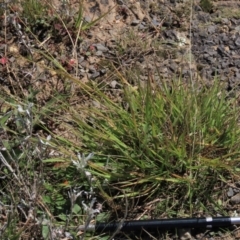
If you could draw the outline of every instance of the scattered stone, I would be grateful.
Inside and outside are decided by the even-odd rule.
[[[103,52],[99,50],[94,54],[97,56],[102,56],[103,54]]]
[[[107,71],[107,69],[101,69],[100,72],[103,76]]]
[[[117,83],[118,84],[116,80],[113,80],[110,84],[110,85],[112,88],[116,88]]]
[[[82,67],[87,68],[88,64],[89,65],[88,61],[81,61],[80,64]]]
[[[230,202],[233,204],[239,204],[240,202],[240,193],[237,194],[231,197]]]
[[[213,25],[209,26],[207,30],[209,34],[211,34],[215,33],[215,32],[217,28],[217,26],[216,25]]]
[[[229,24],[231,22],[226,18],[222,18],[221,21],[223,24]]]
[[[14,62],[15,61],[15,57],[11,57],[7,60],[9,60],[9,62]]]
[[[234,192],[232,188],[230,187],[227,193],[228,197],[232,197],[234,194]]]
[[[79,64],[80,63],[82,63],[83,62],[85,58],[82,56],[78,59]]]
[[[143,30],[147,28],[146,27],[142,22],[141,24],[139,24],[138,28],[139,30]]]
[[[238,37],[235,42],[236,45],[239,46],[240,46],[240,37]]]
[[[152,22],[153,26],[157,27],[157,25],[158,27],[160,23],[158,23],[160,22],[155,19],[157,18],[153,18]]]
[[[93,100],[92,102],[95,107],[100,109],[101,107],[101,105],[99,101]]]
[[[100,76],[100,72],[97,71],[95,72],[91,75],[90,74],[90,79],[95,79]]]
[[[136,19],[132,21],[131,24],[133,26],[137,26],[140,22],[141,21]]]
[[[97,48],[97,50],[104,52],[107,52],[109,49],[102,44],[100,43],[96,43],[98,44],[93,44],[93,46]]]
[[[85,22],[90,23],[92,21],[90,16],[85,16],[84,19]]]
[[[88,67],[90,73],[95,73],[96,71],[96,70],[95,66],[91,65]]]
[[[175,73],[176,73],[178,69],[178,65],[174,62],[171,62],[169,66],[170,70]]]
[[[178,235],[181,240],[191,240],[192,238],[191,233],[191,229],[181,228],[183,229],[179,229],[178,231]]]

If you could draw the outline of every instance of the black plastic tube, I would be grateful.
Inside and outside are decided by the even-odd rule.
[[[180,218],[168,219],[150,220],[128,221],[121,222],[101,223],[97,223],[94,225],[90,224],[87,228],[87,231],[104,232],[112,232],[119,228],[120,228],[122,232],[133,231],[139,231],[143,229],[148,230],[165,230],[177,228],[202,228],[223,227],[227,227],[240,224],[240,217],[208,217],[204,218]],[[83,230],[85,226],[81,226]]]

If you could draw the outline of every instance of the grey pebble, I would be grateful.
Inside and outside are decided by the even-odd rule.
[[[230,201],[232,204],[236,204],[240,203],[240,193],[237,194],[231,197]]]
[[[88,68],[90,73],[95,73],[96,72],[96,68],[92,65],[91,64]]]
[[[102,44],[99,43],[95,44],[92,45],[96,47],[98,51],[107,52],[109,49]]]
[[[141,21],[136,19],[132,21],[131,24],[133,26],[137,26],[140,22]]]
[[[94,54],[97,56],[102,56],[103,54],[103,52],[99,50]]]
[[[79,63],[82,63],[84,61],[84,57],[80,57],[78,60]]]
[[[92,102],[95,107],[100,108],[101,106],[100,102],[98,101],[93,100],[95,101]]]
[[[13,57],[9,58],[10,63],[11,62],[14,62],[16,60],[14,59],[16,58]]]
[[[100,72],[97,72],[97,71],[93,73],[90,77],[90,79],[94,79],[100,76]]]
[[[79,63],[81,64],[80,65],[85,68],[88,66],[88,62],[87,61],[83,61]]]
[[[108,71],[105,69],[101,69],[100,72],[102,74],[104,74]]]
[[[110,84],[111,87],[114,88],[115,88],[117,84],[118,84],[116,80],[113,80]]]
[[[209,26],[207,30],[209,34],[213,34],[216,30],[217,26],[216,25],[213,25]]]
[[[146,26],[141,23],[138,27],[139,30],[143,30],[146,29]]]
[[[91,18],[89,16],[85,16],[84,19],[85,22],[90,23],[91,22]]]
[[[5,49],[7,45],[5,44],[1,44],[0,46],[0,50],[1,50]],[[1,34],[1,33],[0,32],[0,34]],[[3,34],[4,36],[4,33]]]
[[[234,31],[239,32],[240,32],[240,26],[236,26],[235,28],[234,26]]]
[[[172,72],[176,72],[178,68],[178,65],[176,63],[172,62],[171,64],[170,62],[169,68]]]
[[[234,192],[232,188],[230,187],[227,193],[228,197],[232,197],[234,194]]]
[[[152,24],[156,27],[160,24],[159,23],[155,18],[152,20]]]
[[[229,22],[230,21],[226,18],[222,18],[221,22],[224,24],[228,24]]]
[[[238,46],[240,46],[240,37],[239,37],[235,40],[235,44]]]

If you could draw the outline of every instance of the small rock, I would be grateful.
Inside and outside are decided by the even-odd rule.
[[[105,69],[101,69],[100,72],[102,75],[106,73],[108,71]]]
[[[228,24],[229,22],[230,21],[226,18],[222,18],[221,22],[224,24]]]
[[[1,44],[0,46],[0,50],[4,50],[5,49],[7,45],[5,44]],[[3,32],[3,34],[4,34],[4,33]],[[9,47],[10,47],[10,46],[9,45]]]
[[[141,23],[138,27],[139,30],[143,30],[147,28],[146,27],[145,25]]]
[[[191,233],[191,229],[179,229],[178,232],[179,238],[182,240],[191,240],[192,238]]]
[[[177,32],[174,30],[166,30],[164,33],[167,39],[170,39],[175,41],[178,40],[177,36]]]
[[[91,64],[88,68],[90,73],[95,73],[96,72],[96,68],[92,65]]]
[[[85,68],[88,66],[88,62],[87,61],[83,61],[79,63],[81,64],[80,65]]]
[[[133,26],[137,26],[140,22],[141,21],[136,19],[132,21],[131,24]]]
[[[238,46],[240,46],[240,37],[239,37],[235,40],[235,44]]]
[[[216,51],[212,50],[209,50],[208,52],[209,56],[215,57],[216,55]]]
[[[216,25],[213,25],[209,26],[207,30],[209,34],[213,34],[216,30],[217,26]]]
[[[94,106],[100,109],[101,107],[101,103],[100,105],[99,101],[95,101],[95,100],[92,102]]]
[[[103,52],[99,50],[94,54],[97,56],[102,56],[103,54]]]
[[[119,23],[121,18],[121,16],[120,15],[116,15],[115,17],[116,23]]]
[[[90,77],[90,79],[94,79],[100,76],[100,72],[97,72],[97,71],[93,73]]]
[[[178,65],[176,63],[172,62],[171,62],[169,66],[169,68],[172,72],[176,72],[177,68],[178,70]]]
[[[91,18],[92,17],[86,16],[85,15],[84,20],[85,22],[90,23],[92,21]]]
[[[117,83],[118,84],[116,80],[113,80],[110,84],[110,85],[112,88],[116,88]]]
[[[81,56],[78,60],[79,63],[82,63],[84,61],[84,57]]]
[[[238,61],[235,61],[236,66],[239,68],[240,68],[240,60],[236,60]]]
[[[199,32],[199,36],[203,38],[205,38],[209,35],[208,34],[205,30],[200,30]]]
[[[240,193],[237,194],[231,197],[230,202],[233,204],[239,204],[240,202]]]
[[[9,62],[14,62],[15,60],[14,56],[13,58],[12,56],[10,59],[9,57]]]
[[[152,24],[156,27],[160,24],[155,18],[152,20]]]
[[[99,44],[93,44],[93,47],[94,45],[97,49],[98,50],[103,52],[107,52],[109,49],[102,44],[98,43]]]
[[[227,43],[229,40],[229,38],[226,33],[222,33],[219,37],[220,37],[220,41],[225,42],[223,43]]]
[[[232,197],[234,194],[234,192],[232,188],[230,187],[227,193],[228,198],[229,197]]]
[[[236,26],[235,28],[234,26],[234,31],[239,32],[240,32],[240,26]]]
[[[159,69],[160,73],[168,73],[168,71],[167,67],[163,67]]]

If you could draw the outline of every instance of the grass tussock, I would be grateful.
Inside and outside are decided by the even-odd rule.
[[[93,174],[97,177],[96,187],[107,181],[106,189],[100,191],[106,191],[116,205],[121,197],[138,197],[148,201],[161,197],[161,208],[167,216],[176,216],[181,215],[181,208],[187,215],[191,215],[209,204],[213,204],[216,199],[216,190],[212,187],[224,178],[227,182],[226,176],[236,176],[238,169],[237,163],[239,154],[237,150],[239,142],[238,113],[236,108],[230,101],[226,101],[226,94],[216,81],[212,87],[201,87],[196,91],[178,81],[172,82],[171,86],[151,87],[149,83],[145,88],[139,85],[136,89],[128,85],[124,88],[122,105],[117,104],[101,96],[95,101],[99,101],[98,107],[80,108],[76,110],[70,107],[71,117],[75,127],[73,131],[82,142],[85,148],[96,153],[94,161],[89,164]],[[80,112],[85,114],[86,118],[80,116]],[[223,196],[219,190],[219,199]],[[216,207],[222,209],[217,203]]]

